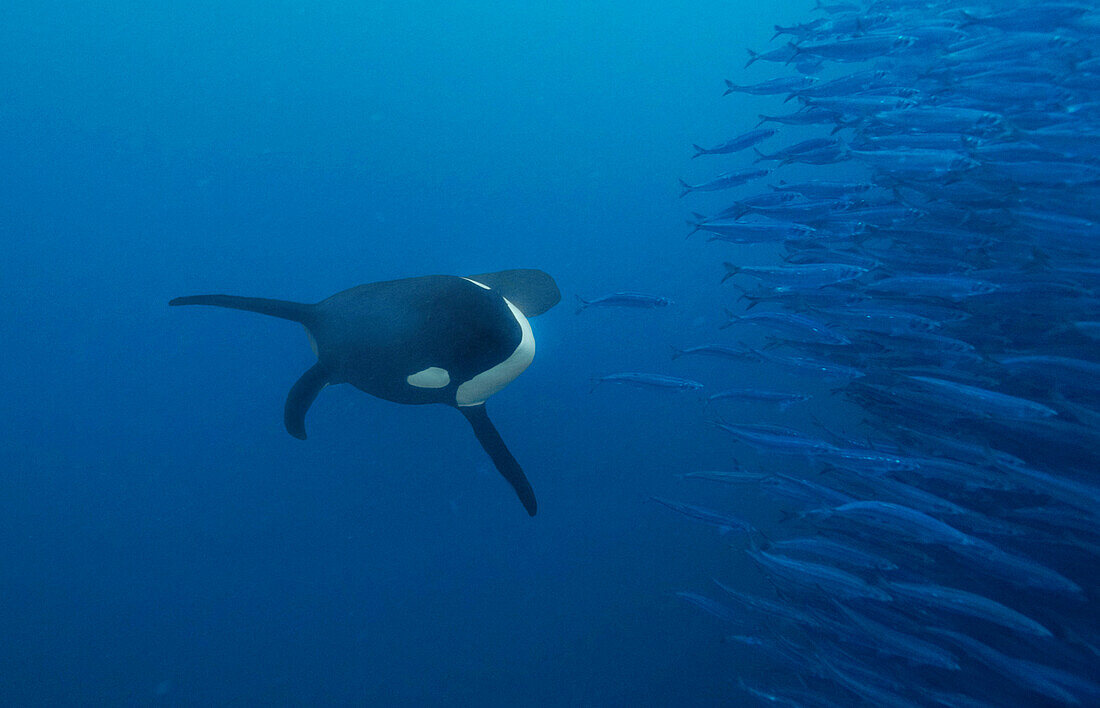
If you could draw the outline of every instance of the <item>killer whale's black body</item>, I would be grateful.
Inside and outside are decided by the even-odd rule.
[[[255,312],[302,323],[310,336],[319,360],[291,387],[283,414],[289,434],[305,440],[305,415],[320,391],[328,384],[348,383],[378,398],[405,404],[443,403],[457,408],[471,424],[476,436],[503,476],[507,479],[532,517],[538,509],[532,488],[485,412],[484,401],[525,369],[534,355],[534,341],[526,318],[541,314],[561,300],[559,290],[550,276],[539,270],[513,270],[465,277],[434,275],[361,285],[336,294],[316,304],[223,295],[204,295],[175,298],[169,305],[211,305]]]

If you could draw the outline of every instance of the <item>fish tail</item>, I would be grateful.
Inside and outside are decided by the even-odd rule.
[[[766,155],[759,150],[755,147],[753,147],[753,151],[757,156],[753,164],[759,163],[759,162],[770,159],[774,159],[774,157]]]
[[[737,274],[741,271],[741,267],[729,262],[726,262],[723,264],[727,272],[720,282],[724,283],[727,280]]]
[[[749,67],[756,61],[757,61],[760,55],[756,52],[749,48],[747,51],[750,57],[748,61],[745,65],[745,68]]]
[[[696,144],[693,144],[692,147],[697,151],[695,155],[693,155],[691,159],[694,159],[702,155],[707,154],[707,150],[704,148]]]
[[[693,191],[693,187],[681,179],[677,179],[682,189],[680,196],[681,198],[692,191]]]
[[[795,51],[791,58],[786,61],[784,65],[789,65],[794,59],[795,57],[804,52],[793,42],[788,42],[787,46]]]
[[[734,92],[738,88],[736,84],[725,78],[726,89],[722,95],[724,96]]]
[[[686,223],[694,228],[687,234],[685,238],[688,238],[698,231],[702,229],[702,222],[706,221],[706,216],[696,212],[691,212],[696,221],[687,220]]]
[[[580,314],[580,312],[587,308],[591,303],[585,300],[578,295],[574,295],[578,303],[577,308],[574,314]]]

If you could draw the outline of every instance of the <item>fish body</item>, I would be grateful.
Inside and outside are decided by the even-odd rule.
[[[722,345],[707,344],[683,349],[673,349],[672,359],[688,355],[710,356],[737,361],[758,361],[761,357],[754,351],[745,347],[733,347]]]
[[[697,222],[693,222],[693,225],[710,221],[737,220],[758,208],[766,208],[778,206],[795,199],[796,194],[784,192],[765,192],[746,197],[737,201],[711,218],[698,218],[702,215],[696,214]]]
[[[945,404],[953,408],[991,418],[1014,419],[1026,419],[1043,418],[1057,415],[1057,411],[1040,403],[998,392],[949,380],[923,376],[912,376],[908,378],[915,382],[921,387],[941,397]]]
[[[652,500],[676,512],[701,522],[718,528],[723,531],[728,531],[732,529],[736,529],[746,533],[755,533],[756,529],[748,522],[734,516],[694,505],[677,502],[657,497],[651,497]]]
[[[861,640],[865,641],[878,653],[903,659],[915,665],[931,666],[950,671],[957,671],[961,668],[955,656],[950,652],[937,645],[875,621],[843,606],[838,604],[839,610],[850,626],[850,633],[858,633]]]
[[[878,125],[902,130],[933,133],[954,133],[964,135],[986,136],[1003,133],[1005,122],[1004,117],[994,112],[979,109],[945,106],[937,107],[918,107],[884,111],[875,114],[869,122],[870,126]]]
[[[951,301],[956,301],[978,296],[991,294],[999,288],[997,284],[962,276],[911,275],[907,276],[891,276],[870,284],[866,290],[872,294],[895,295],[903,297],[921,297],[940,298]]]
[[[879,308],[832,308],[817,312],[829,323],[841,324],[852,329],[875,334],[892,335],[913,331],[928,332],[942,328],[943,323],[929,318],[895,309]]]
[[[808,230],[805,235],[810,235],[815,231],[811,225],[827,219],[840,212],[852,207],[853,201],[838,199],[827,199],[823,200],[800,202],[786,202],[776,205],[760,205],[751,207],[749,211],[776,220],[803,225]]]
[[[760,312],[741,315],[733,315],[729,318],[728,325],[739,324],[749,324],[772,329],[793,340],[819,343],[838,346],[845,346],[851,344],[851,340],[839,333],[834,331],[823,323],[810,317],[787,312],[779,311],[775,312]]]
[[[916,102],[905,98],[894,96],[877,96],[857,95],[844,97],[803,97],[802,101],[805,105],[835,112],[843,116],[860,117],[870,116],[886,110],[903,110],[917,106]]]
[[[643,388],[683,390],[698,390],[705,388],[703,384],[692,380],[656,374],[637,372],[624,372],[604,376],[595,379],[594,386],[604,382],[625,384]]]
[[[867,374],[858,368],[812,357],[795,355],[780,354],[772,352],[759,352],[760,356],[769,361],[794,371],[808,375],[812,375],[815,379],[830,381],[848,381],[862,378]]]
[[[804,225],[773,220],[755,222],[741,221],[726,221],[694,223],[695,228],[712,234],[707,240],[713,241],[717,240],[741,244],[780,242],[789,238],[801,238],[811,236],[816,233],[815,229]]]
[[[681,197],[693,192],[702,191],[716,191],[729,189],[768,175],[769,170],[763,169],[750,168],[737,171],[723,173],[714,179],[707,182],[694,185],[690,185],[680,179],[681,191]]]
[[[713,424],[732,435],[737,439],[758,449],[782,454],[805,455],[820,451],[832,449],[830,444],[818,439],[807,437],[797,430],[775,426],[755,424],[746,424],[736,425],[717,422]]]
[[[712,599],[694,592],[684,591],[676,592],[676,596],[696,607],[713,616],[733,624],[740,624],[740,619],[734,612],[724,605]]]
[[[915,38],[902,35],[888,34],[870,34],[859,37],[847,38],[816,43],[806,43],[792,47],[796,55],[807,54],[839,62],[863,62],[901,51],[911,46],[916,42]]]
[[[727,88],[723,95],[727,95],[731,93],[744,93],[756,95],[770,95],[788,93],[809,87],[818,81],[816,78],[804,76],[795,76],[791,77],[781,77],[753,85],[738,85],[729,80],[725,81]]]
[[[587,300],[577,297],[579,303],[577,312],[592,307],[614,307],[648,309],[654,309],[668,306],[674,303],[669,298],[636,292],[627,292],[623,291],[597,298]]]
[[[763,473],[736,471],[698,471],[683,474],[682,477],[692,479],[699,479],[718,482],[725,484],[757,484],[769,475]]]
[[[767,52],[759,53],[749,49],[747,51],[749,55],[749,59],[745,65],[746,68],[758,61],[774,62],[779,63],[788,63],[796,57],[797,53],[794,49],[789,46],[784,46]]]
[[[974,14],[966,10],[960,10],[959,14],[963,17],[963,26],[976,25],[986,26],[1008,31],[1050,31],[1069,26],[1089,11],[1089,5],[1074,3],[1043,3],[1023,8],[1014,8],[992,14]]]
[[[750,148],[775,135],[779,131],[769,128],[762,128],[749,131],[718,145],[710,148],[706,148],[694,145],[696,152],[693,158],[703,155],[730,154]]]
[[[965,153],[951,150],[917,149],[907,149],[903,150],[875,150],[871,151],[849,150],[849,154],[875,168],[888,170],[895,173],[906,171],[945,172],[969,170],[977,166],[977,162]]]
[[[881,70],[866,70],[846,75],[829,81],[820,82],[792,91],[792,95],[801,98],[820,98],[849,96],[868,89],[886,84],[889,76],[888,72]]]
[[[715,584],[742,607],[749,609],[769,618],[785,620],[808,626],[815,627],[820,625],[813,616],[787,603],[780,603],[756,596],[741,592],[716,580],[712,580]]]
[[[1025,635],[1047,638],[1053,636],[1048,629],[1034,620],[1004,605],[988,598],[966,591],[938,585],[901,582],[891,582],[886,585],[889,592],[897,599],[904,599],[927,606],[987,621]]]
[[[838,123],[840,117],[836,112],[816,107],[805,107],[793,113],[782,115],[773,115],[759,114],[760,124],[771,122],[787,125],[810,125],[833,124]]]
[[[866,571],[888,571],[898,569],[897,564],[888,559],[849,545],[828,539],[815,537],[813,538],[798,538],[772,543],[771,547],[789,555],[793,553],[805,553],[835,563]]]
[[[865,268],[846,264],[827,263],[783,266],[739,266],[727,261],[724,265],[727,271],[721,282],[739,274],[743,274],[757,279],[773,287],[785,289],[815,289],[843,283],[854,280],[868,272]],[[789,319],[818,331],[827,331],[827,326],[802,316],[791,316]],[[834,335],[830,340],[839,343],[843,343],[847,340],[839,335]]]
[[[842,199],[861,194],[873,189],[873,185],[868,183],[828,182],[827,181],[815,182],[773,185],[772,189],[785,192],[795,192],[809,199]]]
[[[777,403],[782,410],[797,402],[804,402],[812,397],[808,394],[797,393],[760,389],[745,389],[731,389],[718,392],[709,396],[708,400],[712,401],[721,400],[735,400]]]
[[[1037,663],[1010,657],[966,635],[941,628],[928,629],[934,636],[944,639],[957,646],[970,656],[1009,680],[1027,689],[1047,697],[1062,705],[1081,705],[1080,700],[1064,686],[1044,676],[1050,669]]]
[[[889,603],[892,599],[887,592],[869,584],[858,576],[827,565],[800,560],[765,551],[751,550],[747,552],[752,560],[769,574],[795,586],[817,590],[839,599],[870,599]]]
[[[808,517],[823,520],[834,520],[863,527],[875,533],[883,533],[909,541],[929,545],[940,545],[956,548],[978,547],[984,549],[988,547],[984,542],[961,532],[953,527],[919,511],[897,504],[878,501],[858,501],[830,509],[820,509],[809,512]]]
[[[761,488],[773,496],[778,497],[801,506],[812,506],[816,507],[832,505],[840,505],[854,501],[852,497],[844,493],[806,479],[802,479],[783,474],[775,474],[769,476],[760,483]]]

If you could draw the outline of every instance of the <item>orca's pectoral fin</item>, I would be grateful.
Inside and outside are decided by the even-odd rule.
[[[284,423],[288,433],[299,439],[306,440],[305,417],[307,412],[319,393],[328,383],[327,374],[319,362],[304,373],[291,389],[286,400],[284,411]]]
[[[457,407],[470,423],[477,438],[494,463],[498,470],[511,485],[530,516],[535,516],[537,512],[537,502],[532,488],[519,464],[510,452],[487,415],[484,404],[469,406]]]

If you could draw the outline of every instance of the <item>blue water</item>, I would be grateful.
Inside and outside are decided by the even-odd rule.
[[[786,670],[724,635],[766,633],[751,613],[730,624],[698,610],[678,592],[725,599],[711,580],[795,606],[833,611],[827,601],[780,593],[748,557],[746,535],[697,524],[650,500],[655,496],[736,515],[767,533],[751,542],[768,544],[808,529],[793,508],[755,489],[681,479],[685,472],[736,468],[820,479],[794,459],[736,444],[711,422],[782,424],[836,441],[863,443],[895,424],[889,407],[838,394],[843,385],[748,362],[671,355],[674,349],[703,344],[773,346],[766,328],[722,329],[728,308],[745,315],[735,285],[719,285],[722,261],[775,266],[779,246],[741,248],[684,236],[691,210],[712,214],[729,205],[729,194],[680,195],[677,177],[696,185],[752,159],[692,158],[691,144],[715,145],[753,127],[758,113],[792,113],[799,105],[773,96],[721,95],[723,77],[748,84],[794,73],[791,67],[761,62],[744,69],[745,48],[773,49],[772,28],[816,18],[803,0],[762,3],[690,3],[189,3],[176,7],[134,2],[8,4],[0,10],[0,330],[4,343],[0,405],[0,704],[14,705],[744,705],[751,699],[739,686],[811,687],[823,703],[851,704],[859,695],[822,671],[850,658],[810,632],[804,672]],[[288,389],[316,360],[299,325],[221,308],[168,308],[176,295],[223,293],[314,302],[357,284],[436,273],[464,275],[512,268],[540,268],[555,277],[563,302],[532,321],[538,352],[532,367],[487,404],[494,421],[536,490],[540,514],[529,519],[460,416],[444,406],[399,406],[339,385],[324,390],[310,410],[304,443],[287,435],[280,415]],[[975,623],[973,636],[1087,676],[1097,663],[1091,605],[1050,600],[989,580],[988,593],[1057,629],[1049,644],[1011,640]],[[961,674],[919,673],[895,659],[871,664],[912,699],[925,685],[1005,701],[1025,701],[969,656]],[[1039,397],[1085,430],[1096,391],[1056,390],[1007,377],[1007,389]],[[1096,593],[1094,529],[1084,529],[1080,549],[1032,553]],[[781,412],[769,405],[703,401],[728,388],[793,389],[814,399]],[[617,372],[648,372],[702,381],[706,391],[657,391],[592,382]],[[666,308],[577,308],[577,299],[636,290],[672,300]],[[1051,474],[1080,473],[1096,456],[1057,447],[1064,428],[1051,428],[1051,460],[1026,460]],[[1030,330],[1005,334],[986,316],[966,334],[991,354],[1000,338],[1027,342]],[[983,430],[962,436],[1026,456],[1027,443]],[[1040,494],[1014,506],[991,493],[982,508],[1007,513],[1052,502]],[[786,126],[765,152],[829,131]],[[817,179],[824,170],[795,163],[780,173],[787,182]],[[868,169],[845,162],[828,179],[865,179]],[[1079,335],[1068,355],[1095,360],[1095,345]],[[1083,126],[1097,123],[1094,102],[1081,110]],[[927,556],[928,582],[946,580]]]
[[[370,702],[471,705],[720,701],[729,687],[723,661],[697,633],[710,625],[671,596],[686,583],[701,583],[724,552],[646,499],[666,487],[700,433],[691,401],[654,410],[645,396],[589,394],[590,377],[622,368],[664,365],[676,332],[694,325],[692,285],[709,269],[685,257],[675,178],[686,166],[690,143],[721,126],[732,108],[715,97],[725,67],[789,8],[667,3],[190,3],[178,6],[112,1],[6,4],[0,11],[0,218],[4,247],[0,272],[4,470],[0,478],[0,702],[7,704],[251,705]],[[537,266],[558,279],[564,304],[534,321],[539,353],[531,369],[490,403],[492,416],[538,492],[542,513],[529,520],[453,410],[391,405],[344,386],[325,390],[310,413],[307,443],[286,436],[279,417],[286,391],[313,359],[299,327],[236,311],[168,310],[168,298],[197,292],[225,292],[314,301],[358,283],[432,273],[471,273]],[[573,313],[574,297],[628,288],[658,290],[684,303],[665,313]]]

